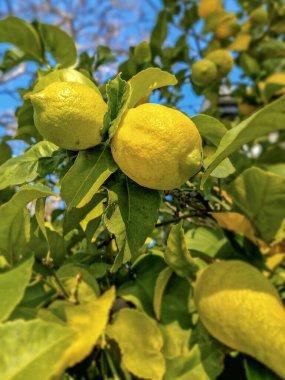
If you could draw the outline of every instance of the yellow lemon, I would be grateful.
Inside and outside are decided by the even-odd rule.
[[[215,37],[219,39],[225,39],[235,35],[240,29],[239,23],[235,17],[230,17],[221,22],[217,27],[214,32]]]
[[[195,62],[192,66],[192,76],[191,76],[194,83],[199,86],[205,86],[211,83],[216,79],[217,75],[217,69],[215,64],[211,61],[207,59],[202,59],[202,60]]]
[[[223,77],[227,76],[232,69],[234,65],[234,61],[231,55],[227,50],[223,49],[218,49],[214,51],[209,53],[206,57],[207,59],[211,61],[216,65],[219,77]]]
[[[95,146],[101,142],[101,138],[100,131],[102,127],[104,114],[107,110],[107,106],[102,97],[94,90],[86,85],[75,82],[54,82],[41,91],[30,95],[30,98],[34,108],[34,118],[35,124],[40,134],[46,139],[63,148],[71,150],[83,150]]]
[[[192,120],[181,112],[158,104],[145,103],[128,111],[121,122],[111,142],[111,147],[114,160],[125,174],[137,183],[148,188],[162,190],[169,190],[178,187],[195,174],[196,174],[201,166],[202,160],[201,138],[197,129]]]
[[[244,262],[236,260],[213,263],[201,273],[196,283],[194,297],[199,316],[206,329],[217,339],[229,347],[254,357],[277,373],[281,378],[285,378],[285,310],[276,290],[268,279],[252,266]]]
[[[201,18],[205,18],[211,14],[212,13],[223,9],[222,1],[220,0],[201,0],[198,7],[198,13]]]

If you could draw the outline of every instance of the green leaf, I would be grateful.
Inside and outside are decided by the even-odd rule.
[[[217,119],[211,116],[206,115],[202,114],[199,114],[191,118],[191,119],[194,123],[203,139],[204,139],[215,146],[219,145],[220,141],[227,131],[227,128]]]
[[[0,144],[0,165],[1,165],[6,162],[7,160],[11,158],[12,154],[12,151],[10,147],[6,142],[2,140]],[[1,173],[1,166],[0,167],[0,173]],[[0,178],[1,178],[1,174],[0,174]]]
[[[158,212],[160,201],[160,196],[158,191],[148,189],[139,186],[124,175],[120,174],[113,176],[109,183],[106,185],[108,193],[108,206],[104,218],[104,222],[109,232],[115,235],[119,252],[116,257],[115,262],[111,271],[116,271],[122,264],[137,257],[139,248],[143,245],[146,239],[151,233],[158,218]]]
[[[159,54],[160,51],[167,36],[168,28],[167,21],[168,23],[167,17],[167,13],[165,10],[161,11],[160,11],[157,17],[156,23],[152,31],[150,42],[151,47],[154,54]]]
[[[0,321],[6,320],[10,315],[11,313],[20,302],[24,295],[26,287],[28,286],[32,273],[32,269],[34,261],[33,256],[29,255],[24,258],[17,266],[6,272],[0,274],[0,297],[1,301],[0,308]]]
[[[195,278],[195,273],[199,268],[192,257],[187,247],[184,235],[184,231],[182,225],[182,220],[179,223],[172,226],[169,235],[167,242],[167,248],[164,256],[167,263],[179,276],[184,277],[190,280]]]
[[[43,63],[42,55],[42,51],[41,42],[38,34],[32,25],[21,19],[13,16],[10,16],[0,21],[0,43],[8,43],[12,44],[16,46],[23,52],[28,54],[31,59]]]
[[[45,157],[51,157],[53,153],[59,148],[52,143],[47,141],[43,141],[38,143],[33,146],[21,156],[14,157],[10,159],[0,166],[0,189],[33,181],[38,175],[37,171],[40,158]]]
[[[138,73],[134,76],[128,81],[131,87],[131,94],[128,107],[129,108],[136,106],[139,101],[143,98],[150,95],[153,90],[166,86],[173,85],[177,85],[177,80],[174,75],[162,70],[158,68],[148,68]]]
[[[103,127],[101,133],[104,138],[108,135],[110,139],[112,138],[119,124],[124,113],[127,109],[129,105],[130,97],[130,84],[121,78],[121,74],[118,74],[116,78],[109,81],[106,87],[106,91],[108,100],[108,110],[104,117]]]
[[[47,187],[40,184],[35,185],[25,185],[6,203],[0,206],[0,220],[3,221],[0,225],[0,254],[4,255],[11,264],[19,256],[17,255],[23,254],[23,238],[19,239],[19,236],[27,236],[26,226],[24,222],[25,218],[29,217],[29,213],[23,214],[23,210],[27,203],[31,202],[32,200],[53,195],[55,194]]]
[[[121,309],[115,316],[114,321],[109,327],[107,331],[108,336],[113,339],[118,343],[122,356],[122,363],[124,367],[134,375],[140,378],[156,380],[161,380],[164,378],[165,368],[165,362],[161,350],[163,345],[163,341],[161,333],[155,321],[140,311],[131,309]]]
[[[141,256],[139,258],[132,267],[132,272],[134,275],[134,279],[126,282],[122,284],[118,290],[118,295],[126,300],[135,304],[137,308],[146,312],[153,317],[155,316],[153,308],[153,303],[155,287],[158,277],[162,270],[166,268],[166,265],[162,255],[160,255],[149,253],[149,254]]]
[[[29,60],[29,56],[21,51],[20,50],[12,49],[8,49],[5,53],[2,61],[0,64],[0,70],[5,73],[12,69],[16,66],[25,61]]]
[[[195,124],[199,132],[203,139],[204,139],[212,144],[217,147],[219,145],[220,141],[227,131],[226,127],[218,120],[213,117],[206,115],[201,114],[193,117],[192,120]],[[235,169],[231,162],[229,158],[225,158],[215,169],[211,175],[218,178],[225,178],[231,174],[235,172]]]
[[[173,321],[177,321],[182,328],[186,329],[191,326],[191,317],[188,308],[189,300],[192,290],[188,279],[178,276],[174,273],[168,282],[163,296],[161,308],[161,322],[164,324],[172,323]]]
[[[221,230],[216,230],[212,228],[198,227],[199,228],[188,230],[185,236],[186,244],[188,248],[192,251],[194,251],[205,254],[209,258],[213,258],[226,246],[227,240]]]
[[[44,44],[45,50],[51,53],[55,60],[59,63],[61,67],[69,67],[74,65],[76,61],[77,55],[76,47],[72,38],[65,32],[59,28],[55,26],[43,23],[37,23],[37,26]]]
[[[46,87],[50,84],[56,82],[76,82],[84,84],[90,87],[96,91],[101,97],[101,94],[95,83],[91,81],[88,77],[84,75],[80,72],[76,70],[69,68],[65,69],[55,70],[45,75],[40,77],[37,81],[35,86],[33,90],[33,92],[37,92],[44,89]]]
[[[244,360],[245,367],[246,377],[247,380],[261,380],[259,379],[266,380],[280,380],[280,378],[276,375],[269,369],[260,363],[251,358],[247,357]]]
[[[261,52],[265,59],[270,57],[270,59],[275,58],[285,58],[285,44],[283,41],[275,39],[270,39],[269,41],[263,42],[259,44],[259,48]]]
[[[210,156],[206,163],[207,168],[202,178],[201,185],[202,187],[211,173],[224,159],[247,143],[255,139],[273,131],[285,129],[285,115],[284,111],[285,103],[285,95],[279,99],[271,103],[242,122],[237,126],[234,127],[226,133],[220,142],[216,152]]]
[[[164,338],[164,354],[166,358],[167,367],[165,380],[210,380],[217,379],[223,368],[224,350],[223,346],[210,337],[206,330],[199,324],[192,330],[182,330],[177,324],[173,323],[166,326],[161,326]]]
[[[22,320],[18,320],[0,325],[0,339],[4,349],[2,351],[0,365],[1,380],[21,380],[25,379],[42,380],[50,380],[56,373],[56,365],[70,345],[77,333],[72,329],[54,323],[50,323],[36,319],[26,322]]]
[[[64,285],[65,289],[69,290],[72,296],[81,304],[90,302],[97,298],[100,294],[100,290],[97,282],[94,278],[89,269],[89,266],[81,264],[77,264],[70,263],[61,266],[57,272],[58,277]]]
[[[280,226],[284,218],[285,200],[285,178],[262,170],[255,167],[253,167],[246,170],[234,181],[230,185],[226,187],[226,190],[232,198],[234,203],[237,207],[252,223],[261,236],[266,242],[270,242],[274,237]]]
[[[157,320],[160,320],[161,314],[161,307],[163,295],[168,282],[173,272],[173,271],[170,267],[166,267],[168,268],[163,269],[159,274],[156,281],[154,294],[153,303],[153,307],[155,314]]]
[[[80,151],[74,164],[64,177],[61,184],[61,194],[67,205],[67,210],[70,210],[75,207],[81,208],[88,204],[92,198],[109,176],[117,170],[117,166],[113,160],[111,153],[106,147],[97,147],[96,149],[84,151]]]

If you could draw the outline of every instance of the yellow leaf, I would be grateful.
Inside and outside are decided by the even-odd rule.
[[[75,306],[73,305],[68,305],[65,309],[65,314],[67,325],[75,330],[77,334],[69,348],[63,353],[62,358],[57,366],[57,373],[61,374],[66,368],[71,367],[80,362],[90,354],[106,327],[109,319],[109,314],[115,298],[115,289],[113,286],[99,298],[87,304]]]
[[[243,34],[238,34],[233,42],[228,46],[228,50],[239,51],[237,52],[249,50],[248,49],[252,39],[251,35],[249,34],[241,33]]]
[[[255,243],[257,242],[257,237],[256,239],[253,227],[248,219],[243,215],[238,213],[232,212],[228,213],[228,212],[217,213],[213,212],[211,214],[215,219],[219,225],[219,226],[223,228],[240,234],[243,235]]]

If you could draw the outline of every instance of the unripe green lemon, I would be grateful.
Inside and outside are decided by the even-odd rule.
[[[216,65],[219,77],[223,77],[227,76],[232,69],[234,65],[234,61],[232,56],[231,55],[227,50],[223,49],[218,49],[214,51],[209,53],[206,57],[207,59],[211,61]]]
[[[60,147],[71,150],[83,150],[98,145],[101,141],[101,136],[100,131],[102,127],[104,114],[107,110],[107,106],[102,97],[94,90],[88,86],[77,82],[54,82],[41,91],[30,95],[30,98],[34,108],[34,117],[35,125],[42,136]]]
[[[250,13],[249,18],[251,25],[255,26],[259,26],[266,25],[268,22],[268,15],[265,9],[262,6],[254,10]]]
[[[184,183],[192,176],[197,173],[202,163],[202,158],[201,137],[195,125],[192,120],[181,112],[158,104],[145,103],[128,111],[122,120],[111,142],[111,148],[114,160],[125,174],[137,183],[148,188],[162,190],[169,190],[178,187]]]
[[[285,378],[285,310],[276,290],[269,280],[265,277],[254,267],[244,262],[236,260],[230,260],[212,264],[201,273],[196,282],[194,298],[200,319],[211,335],[226,345],[232,348],[255,358],[273,370],[283,379]]]
[[[204,18],[205,18],[211,14],[212,13],[223,9],[222,1],[220,0],[201,0],[198,7],[198,11],[199,17]]]
[[[207,59],[202,59],[202,60],[195,62],[192,66],[192,79],[195,84],[199,86],[205,86],[211,83],[216,79],[217,75],[217,69],[215,64],[211,61]]]

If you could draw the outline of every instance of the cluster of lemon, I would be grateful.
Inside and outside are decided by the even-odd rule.
[[[168,190],[178,187],[184,183],[199,170],[202,164],[202,144],[200,135],[193,121],[180,111],[157,104],[146,103],[128,110],[124,115],[111,141],[111,149],[114,160],[125,174],[140,185],[148,188],[160,190]],[[101,130],[104,116],[107,111],[107,106],[100,94],[86,85],[75,82],[56,82],[47,86],[44,90],[30,95],[31,100],[34,107],[34,119],[36,127],[42,136],[62,148],[78,151],[94,147],[102,142]]]
[[[234,65],[234,61],[232,56],[227,50],[223,49],[218,49],[209,53],[205,58],[200,60],[196,62],[192,65],[192,75],[191,75],[193,83],[199,86],[205,86],[210,84],[216,80],[219,80],[224,77],[228,75],[232,69]]]

